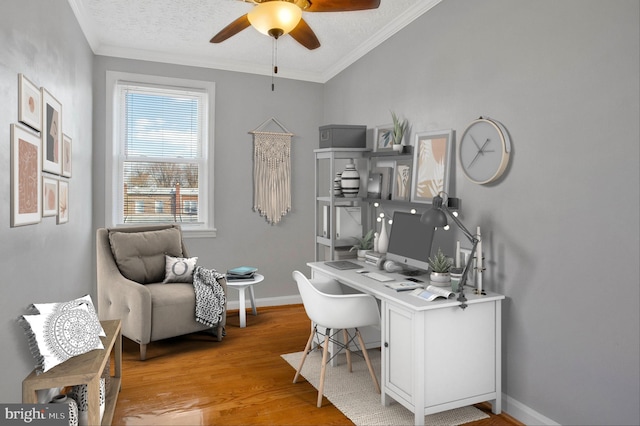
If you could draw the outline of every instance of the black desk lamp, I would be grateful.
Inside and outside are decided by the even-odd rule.
[[[475,253],[477,245],[479,241],[475,235],[471,234],[468,230],[449,209],[446,204],[443,204],[443,198],[438,194],[432,199],[432,208],[424,212],[421,217],[420,221],[430,227],[439,228],[443,228],[448,225],[447,214],[455,223],[472,244],[471,254]],[[472,262],[470,257],[466,263],[460,280],[458,301],[461,302],[460,308],[465,309],[467,306],[466,302],[467,300],[464,294],[464,287]]]

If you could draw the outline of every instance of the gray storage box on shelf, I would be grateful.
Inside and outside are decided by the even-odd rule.
[[[319,127],[319,148],[366,148],[366,125],[326,125]]]

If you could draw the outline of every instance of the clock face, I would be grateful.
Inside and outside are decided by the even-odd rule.
[[[471,123],[464,133],[460,142],[459,152],[460,164],[466,176],[472,181],[476,183],[483,184],[489,183],[499,178],[505,170],[508,163],[510,147],[508,137],[499,124],[487,119],[480,119]]]

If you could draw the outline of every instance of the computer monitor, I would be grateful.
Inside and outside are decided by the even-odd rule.
[[[421,215],[404,212],[396,211],[393,216],[387,253],[387,259],[409,268],[408,274],[423,273],[429,269],[428,259],[430,256],[434,233],[434,229],[420,222]]]

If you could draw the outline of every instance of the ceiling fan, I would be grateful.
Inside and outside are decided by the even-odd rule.
[[[308,49],[315,49],[320,46],[320,42],[313,31],[301,16],[303,12],[342,12],[375,9],[379,7],[381,0],[241,0],[246,2],[255,4],[254,8],[248,13],[240,17],[225,27],[210,40],[211,43],[220,43],[252,25],[259,31],[276,39],[285,34],[289,33],[295,40]]]

